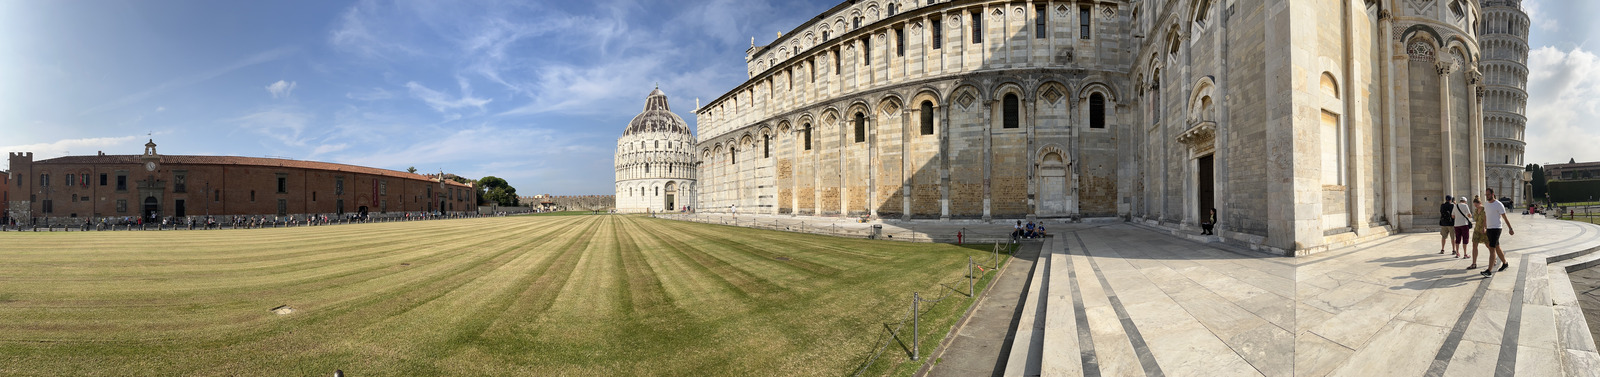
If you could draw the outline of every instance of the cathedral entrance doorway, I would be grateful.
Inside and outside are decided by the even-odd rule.
[[[1200,157],[1197,161],[1197,198],[1199,218],[1201,222],[1205,221],[1211,208],[1215,207],[1215,176],[1214,171],[1215,167],[1214,154]]]
[[[144,208],[143,212],[145,215],[145,223],[151,223],[157,221],[158,209],[158,200],[152,196],[146,198],[144,201]]]
[[[1067,210],[1065,194],[1066,188],[1066,166],[1064,159],[1060,153],[1050,152],[1043,157],[1039,169],[1040,185],[1040,205],[1037,214],[1046,215],[1065,214]]]
[[[677,192],[677,187],[675,182],[668,182],[665,186],[665,196],[664,211],[674,211],[676,207],[675,199]]]

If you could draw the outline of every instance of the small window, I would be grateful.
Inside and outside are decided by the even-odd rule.
[[[852,29],[857,29],[861,27],[862,17],[855,17],[852,21],[852,25],[853,25]]]
[[[811,128],[809,124],[804,124],[803,139],[804,150],[812,150],[812,132]]]
[[[106,186],[108,182],[107,176],[108,175],[103,173],[99,175],[99,185],[102,186]]]
[[[895,29],[894,32],[896,36],[897,56],[904,57],[905,53],[905,37],[903,29]]]
[[[186,174],[179,173],[174,175],[174,187],[173,191],[176,193],[186,193]]]
[[[335,193],[336,197],[344,194],[344,177],[336,177]]]
[[[763,152],[764,158],[770,158],[770,143],[771,135],[763,135]]]
[[[287,193],[287,179],[284,177],[277,177],[277,193]]]
[[[80,184],[86,187],[90,185],[90,174],[85,173],[81,175],[81,179]]]
[[[1044,4],[1038,4],[1035,8],[1036,14],[1035,25],[1036,39],[1042,39],[1046,38],[1047,26],[1047,13]]]
[[[731,164],[737,164],[738,159],[737,158],[737,148],[735,147],[730,147],[729,149]]]
[[[932,50],[933,49],[937,50],[942,48],[942,29],[940,21],[941,20],[935,19],[931,21]]]
[[[216,202],[220,201],[220,189],[216,189],[215,191],[214,189],[214,202]]]
[[[116,212],[123,213],[127,212],[127,200],[123,199],[116,200]]]
[[[866,127],[865,123],[866,121],[863,113],[857,112],[854,116],[854,134],[856,143],[860,143],[866,141]]]
[[[255,202],[256,198],[256,194],[255,190],[251,190],[249,194],[249,199],[251,202]]]
[[[287,199],[278,199],[278,216],[286,216],[288,212],[287,211]]]
[[[116,190],[121,191],[126,191],[126,184],[127,180],[125,175],[118,175],[116,182]]]
[[[76,176],[72,174],[67,174],[65,177],[65,185],[68,186],[72,186],[76,185]]]
[[[1099,93],[1095,93],[1090,96],[1090,128],[1097,129],[1101,129],[1106,128],[1105,121],[1105,108],[1104,97]]]
[[[892,16],[896,14],[897,12],[897,4],[891,3],[887,5],[887,14],[888,16]]]
[[[981,11],[975,11],[971,13],[972,34],[971,39],[972,43],[977,44],[981,44],[983,35],[982,30],[982,16]]]
[[[931,101],[923,101],[919,108],[920,117],[921,135],[932,135],[934,132],[934,111]]]
[[[1019,100],[1015,93],[1007,93],[1003,99],[1003,128],[1011,129],[1012,128],[1019,128]]]
[[[1082,6],[1079,13],[1080,17],[1080,39],[1091,39],[1091,29],[1090,8],[1087,6]]]
[[[314,191],[313,190],[311,199],[313,202],[317,201],[317,193]]]
[[[863,64],[864,65],[870,66],[871,62],[871,52],[870,37],[865,37],[861,39],[862,50]]]
[[[40,186],[42,187],[46,187],[50,186],[49,174],[41,174],[40,177]]]

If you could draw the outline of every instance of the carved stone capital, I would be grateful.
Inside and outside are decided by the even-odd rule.
[[[1440,59],[1435,61],[1436,69],[1439,75],[1445,75],[1450,73],[1456,68],[1454,62],[1448,59]]]
[[[1378,12],[1378,19],[1381,20],[1386,20],[1391,18],[1391,14],[1390,13],[1387,9],[1383,9]]]
[[[1484,86],[1477,86],[1475,89],[1475,93],[1477,101],[1481,102],[1485,96],[1486,91]]]

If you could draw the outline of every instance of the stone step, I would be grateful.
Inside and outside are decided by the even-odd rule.
[[[1585,321],[1584,315],[1578,303],[1566,271],[1563,267],[1551,265],[1547,267],[1552,305],[1554,313],[1559,349],[1565,359],[1566,372],[1567,376],[1600,376],[1600,356],[1594,339]]]
[[[1600,245],[1580,252],[1562,255],[1561,259],[1552,258],[1550,265],[1564,268],[1566,272],[1571,272],[1581,270],[1600,265],[1600,249]]]
[[[1073,294],[1072,264],[1066,252],[1066,241],[1060,238],[1051,238],[1042,252],[1047,252],[1050,257],[1049,285],[1046,291],[1048,293],[1044,333],[1041,371],[1044,376],[1077,376],[1083,374],[1078,338],[1078,333]]]
[[[1042,250],[1030,274],[1028,288],[1023,294],[1025,299],[1013,338],[1012,344],[1003,376],[1012,377],[1028,377],[1040,375],[1040,362],[1042,357],[1046,304],[1050,264],[1049,253],[1045,252],[1053,241],[1053,239],[1046,241],[1046,249]]]

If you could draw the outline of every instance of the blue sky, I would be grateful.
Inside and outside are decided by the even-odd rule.
[[[670,97],[673,110],[692,124],[696,96],[708,100],[744,81],[743,53],[753,36],[762,44],[837,3],[830,1],[432,1],[0,1],[0,138],[0,151],[33,151],[39,159],[71,154],[137,154],[150,133],[165,154],[204,154],[281,157],[347,163],[400,170],[444,171],[471,177],[494,175],[508,179],[521,193],[594,194],[613,191],[612,155],[615,141],[657,81]]]
[[[614,142],[657,81],[670,97],[674,110],[692,124],[695,98],[710,100],[745,80],[743,54],[752,37],[764,44],[838,2],[830,0],[590,1],[475,1],[453,0],[363,1],[46,1],[0,0],[0,135],[0,151],[33,151],[39,159],[71,154],[137,154],[150,133],[163,153],[268,156],[337,162],[401,170],[444,171],[472,177],[494,175],[508,179],[521,193],[592,194],[612,192]],[[1529,0],[1526,4],[1536,20],[1532,40],[1527,162],[1600,161],[1600,63],[1590,43],[1600,33],[1582,17],[1600,13],[1600,4],[1588,1]]]

